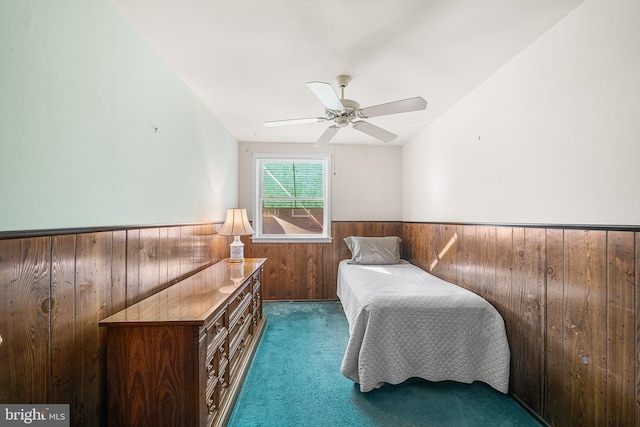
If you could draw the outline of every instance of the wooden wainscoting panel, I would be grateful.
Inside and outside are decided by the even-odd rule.
[[[476,243],[476,226],[470,225],[459,225],[457,228],[457,234],[458,238],[456,246],[457,255],[456,274],[456,283],[466,289],[470,289],[477,285],[476,268],[477,264],[478,250]]]
[[[156,254],[156,262],[158,270],[158,277],[156,285],[149,283],[147,289],[158,289],[157,292],[171,285],[172,283],[169,276],[169,256],[170,254],[168,241],[169,237],[169,232],[167,227],[160,227],[158,231],[157,243],[155,244]]]
[[[334,255],[332,264],[338,263],[341,260],[350,258],[350,252],[343,239],[351,235],[350,226],[351,228],[351,223],[347,222],[333,222],[332,225],[332,246],[334,249]],[[335,273],[337,275],[337,269]]]
[[[343,239],[349,236],[349,222],[332,222],[332,242],[330,247],[331,255],[330,262],[326,262],[324,271],[330,270],[331,274],[325,277],[330,277],[330,281],[325,280],[324,289],[324,295],[329,296],[337,293],[337,283],[338,265],[341,260],[350,258],[350,253]]]
[[[439,260],[438,256],[440,245],[439,227],[433,227],[429,224],[417,223],[405,223],[402,230],[403,248],[403,258],[408,260],[413,264],[427,271],[433,271],[438,269]]]
[[[263,299],[289,300],[305,299],[307,289],[305,282],[307,275],[306,269],[307,265],[306,256],[308,243],[281,243],[277,244],[261,243],[252,243],[249,247],[245,242],[245,256],[268,258],[268,262],[264,264],[263,277]]]
[[[486,226],[488,227],[477,227],[476,232],[477,240],[476,244],[477,252],[475,255],[476,260],[476,278],[477,284],[474,284],[478,294],[489,301],[495,301],[496,295],[496,237],[496,227]]]
[[[527,406],[537,413],[541,413],[543,408],[544,377],[545,289],[545,230],[541,228],[516,228],[513,233],[515,250],[513,280],[514,291],[512,295],[513,307],[515,317],[519,320],[516,334],[509,336],[512,350],[516,356],[512,358],[513,390]]]
[[[565,409],[563,425],[607,425],[606,414],[606,371],[607,367],[606,352],[606,319],[606,231],[592,230],[565,230],[565,293],[564,297],[565,313]]]
[[[214,245],[211,243],[213,237],[217,235],[215,224],[199,224],[194,227],[194,233],[196,237],[196,242],[194,245],[195,252],[194,256],[198,268],[200,268],[210,264],[212,259],[221,259],[216,257]]]
[[[496,308],[505,320],[507,331],[509,331],[512,325],[516,322],[514,314],[511,309],[511,305],[513,289],[513,227],[496,227],[496,261],[495,286],[494,299],[490,301]]]
[[[111,305],[112,247],[112,232],[107,232],[79,234],[76,238],[76,281],[75,338],[75,345],[77,364],[75,375],[76,411],[72,416],[79,425],[88,425],[104,417],[104,392],[103,357],[106,347],[98,326],[99,321],[114,313]]]
[[[565,257],[564,248],[564,231],[560,229],[547,229],[546,234],[546,311],[547,315],[546,330],[546,349],[545,402],[543,417],[550,425],[557,426],[563,425],[565,405],[564,400],[565,386],[564,355],[564,346],[566,329],[564,325],[564,261]]]
[[[182,251],[181,246],[181,227],[167,227],[167,277],[170,282],[181,276],[181,255]]]
[[[415,248],[419,251],[414,253],[424,253],[425,255],[424,259],[420,265],[426,270],[430,272],[439,268],[440,268],[439,255],[442,248],[448,243],[442,241],[441,231],[441,227],[434,227],[427,224],[418,224],[420,228],[420,235],[424,236],[425,248],[419,247]],[[405,239],[412,241],[413,237],[410,235]],[[418,260],[423,257],[417,257]]]
[[[440,237],[438,273],[441,278],[450,282],[457,283],[458,258],[457,259],[458,251],[457,247],[460,243],[460,239],[457,232],[457,227],[454,225],[441,225],[439,235]]]
[[[505,320],[511,351],[511,373],[510,392],[521,402],[552,426],[597,425],[632,425],[640,427],[640,353],[638,345],[640,330],[638,284],[640,233],[630,231],[477,225],[474,231],[467,225],[404,223],[403,228],[403,248],[411,262],[422,267],[435,265],[427,270],[439,277],[466,287],[483,296],[496,307]],[[444,249],[454,236],[449,250]]]
[[[636,304],[637,296],[635,263],[635,237],[632,233],[609,231],[607,242],[608,265],[607,314],[608,335],[607,342],[607,418],[609,425],[624,425],[626,421],[634,418],[635,403],[637,347],[636,340]]]
[[[29,236],[0,239],[0,335],[3,341],[0,347],[0,359],[8,369],[0,369],[0,403],[67,403],[71,405],[71,426],[97,426],[105,424],[104,363],[105,339],[97,324],[100,320],[185,276],[228,255],[229,238],[215,235],[219,223],[184,226],[137,228],[95,232],[83,231],[73,234],[55,233],[38,237]]]
[[[323,284],[325,281],[324,270],[323,266],[330,263],[324,263],[324,247],[330,246],[330,244],[321,244],[317,245],[310,245],[307,249],[305,256],[306,256],[306,277],[305,281],[306,287],[305,298],[311,300],[324,299],[323,291],[324,287]]]
[[[71,405],[70,412],[74,414],[75,408],[74,395],[74,381],[77,365],[75,342],[75,265],[76,235],[52,236],[51,290],[51,318],[50,322],[51,350],[51,383],[49,395],[46,401],[50,403]]]
[[[371,236],[371,234],[367,234],[365,229],[367,228],[365,223],[363,222],[349,222],[348,225],[348,234],[343,237],[354,236]],[[334,238],[336,237],[335,235]]]
[[[194,249],[194,225],[186,225],[180,227],[180,251],[179,255],[180,263],[180,274],[181,276],[195,270],[196,264],[193,257]]]
[[[49,280],[51,237],[34,237],[33,238],[0,240],[0,333],[3,341],[0,347],[0,359],[3,367],[0,371],[0,402],[15,403],[25,402],[46,403],[48,383],[48,359],[50,352],[49,325],[49,314],[48,310],[50,298]]]
[[[138,287],[137,292],[137,299],[141,300],[158,292],[168,286],[167,279],[167,251],[162,249],[166,246],[166,233],[162,233],[160,228],[149,228],[140,230],[139,235],[137,251],[137,283]]]
[[[635,269],[635,288],[636,292],[635,305],[635,322],[636,326],[635,345],[634,352],[635,350],[636,375],[634,419],[636,427],[640,427],[640,341],[639,343],[640,337],[640,232],[635,232],[635,258],[636,262]]]
[[[112,272],[111,283],[111,306],[114,313],[126,308],[127,286],[127,232],[124,230],[117,230],[112,232],[112,248],[111,268]]]
[[[140,257],[140,249],[141,245],[140,238],[140,229],[126,230],[127,237],[126,258],[126,307],[130,306],[141,300],[140,294],[139,279]]]
[[[245,241],[245,257],[269,258],[264,267],[263,284],[263,295],[265,300],[336,300],[337,269],[340,261],[352,257],[343,239],[349,236],[402,236],[402,222],[376,222],[364,221],[354,222],[332,222],[332,243],[253,243],[248,237]]]

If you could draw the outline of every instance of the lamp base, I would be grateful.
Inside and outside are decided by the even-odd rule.
[[[229,262],[234,263],[240,263],[244,262],[244,245],[240,239],[240,236],[234,236],[234,241],[230,245],[230,255]]]

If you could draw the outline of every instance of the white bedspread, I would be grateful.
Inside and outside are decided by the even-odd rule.
[[[508,391],[510,354],[503,319],[494,307],[475,293],[440,279],[409,263],[390,265],[353,265],[344,260],[339,265],[337,292],[349,323],[350,337],[341,369],[345,376],[359,384],[362,392],[370,391],[385,383],[398,384],[413,376],[432,381],[451,380],[466,383],[483,381],[504,394]]]

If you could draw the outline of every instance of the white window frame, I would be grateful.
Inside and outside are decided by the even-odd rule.
[[[326,243],[331,241],[331,154],[285,154],[263,153],[253,153],[253,222],[255,233],[251,240],[255,242],[295,242],[299,243],[306,242]],[[324,207],[323,230],[323,234],[262,234],[262,180],[263,176],[262,171],[262,164],[272,162],[288,162],[292,163],[311,162],[323,163],[323,191]]]

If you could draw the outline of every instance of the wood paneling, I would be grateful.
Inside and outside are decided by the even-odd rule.
[[[512,350],[511,383],[512,390],[526,405],[537,413],[542,412],[543,399],[544,373],[544,318],[545,314],[544,265],[544,244],[545,236],[544,229],[532,229],[518,228],[513,230],[513,239],[514,245],[512,295],[511,305],[514,319],[519,319],[511,325],[514,333],[510,345]]]
[[[515,398],[552,426],[640,426],[638,340],[640,325],[638,314],[638,245],[640,232],[627,231],[496,226],[404,223],[403,228],[404,249],[408,260],[430,271],[438,276],[467,288],[483,296],[495,306],[504,318],[511,350],[511,372],[510,391]],[[454,244],[446,250],[452,235]]]
[[[504,317],[512,355],[511,390],[513,396],[553,426],[592,425],[640,427],[640,403],[638,397],[640,383],[638,291],[640,232],[599,229],[553,228],[359,221],[332,223],[332,243],[258,244],[243,236],[246,257],[267,257],[263,275],[263,298],[274,300],[336,300],[337,264],[351,255],[342,239],[350,235],[403,237],[403,257],[433,274],[474,291],[491,302]],[[0,239],[0,362],[13,368],[0,370],[0,403],[70,403],[75,425],[97,426],[104,418],[104,341],[96,322],[227,256],[231,238],[215,234],[220,224],[200,224]]]
[[[51,343],[51,386],[46,401],[71,404],[70,413],[74,413],[75,407],[74,396],[75,386],[74,381],[75,377],[76,357],[74,322],[75,322],[75,256],[76,236],[72,235],[52,236],[51,291],[50,317]]]
[[[332,227],[332,243],[253,243],[250,238],[244,237],[245,257],[268,258],[269,262],[264,266],[263,287],[263,300],[336,300],[337,267],[340,261],[352,257],[343,239],[349,236],[402,236],[402,222],[333,222]]]
[[[637,343],[635,339],[637,314],[636,309],[637,292],[635,262],[635,243],[633,234],[626,232],[610,232],[607,242],[608,246],[607,252],[608,256],[607,319],[608,330],[607,347],[607,394],[606,401],[608,422],[612,425],[623,425],[626,421],[634,418],[635,392],[637,387],[636,378]]]
[[[576,422],[580,425],[606,425],[606,340],[607,334],[606,311],[606,231],[566,230],[565,235],[565,292],[564,296],[565,314],[565,373],[567,380],[565,384],[565,422]]]
[[[564,339],[565,335],[564,318],[564,230],[547,230],[546,247],[545,254],[546,260],[547,319],[545,332],[546,340],[545,354],[546,360],[545,391],[545,398],[544,418],[549,424],[558,426],[563,425],[565,401],[564,394],[565,383],[564,366]]]
[[[103,424],[105,412],[104,337],[97,324],[100,320],[227,256],[231,238],[215,235],[218,224],[196,225],[118,230],[19,238],[0,239],[0,361],[5,368],[0,370],[0,403],[70,403],[72,425],[95,426]]]
[[[47,398],[51,373],[49,369],[50,346],[49,321],[50,287],[49,283],[51,238],[47,237],[35,237],[23,239],[0,241],[0,335],[3,341],[0,347],[0,359],[3,367],[0,371],[0,403],[18,402],[22,403],[45,402]]]

